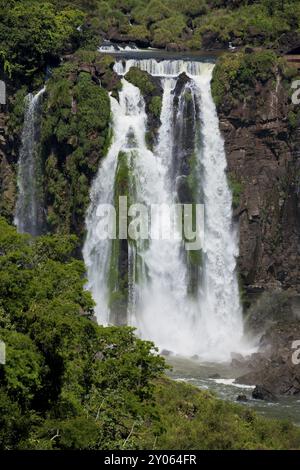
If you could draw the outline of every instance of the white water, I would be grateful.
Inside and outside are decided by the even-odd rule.
[[[148,268],[148,274],[149,280],[139,290],[139,306],[135,320],[138,331],[142,337],[151,339],[162,349],[167,349],[182,354],[193,354],[193,349],[189,347],[190,337],[190,325],[192,320],[193,310],[191,302],[187,299],[187,269],[182,256],[182,244],[180,240],[173,239],[169,240],[151,240],[149,248],[142,255],[145,264]],[[173,98],[172,91],[176,83],[175,79],[165,78],[162,83],[164,91],[161,118],[162,125],[160,129],[159,141],[154,153],[152,165],[161,164],[163,169],[160,173],[162,183],[161,187],[156,186],[156,193],[152,190],[145,202],[150,205],[156,202],[165,203],[170,205],[175,202],[175,195],[172,191],[172,186],[169,180],[173,141],[172,126],[172,116]],[[157,214],[152,221],[153,230],[158,230],[160,226],[160,219]],[[167,225],[169,219],[167,218],[161,222]]]
[[[134,45],[130,46],[122,46],[118,44],[114,44],[107,43],[109,44],[104,44],[102,45],[98,48],[99,52],[104,53],[113,53],[115,54],[119,52],[137,52],[142,51],[135,46]]]
[[[18,190],[18,196],[14,223],[20,233],[28,233],[35,236],[39,234],[41,229],[40,216],[41,209],[40,204],[39,187],[38,189],[39,177],[38,171],[39,164],[37,148],[38,143],[39,119],[41,100],[46,89],[44,86],[36,95],[30,94],[26,97],[24,121],[21,147],[18,165],[18,176],[17,180]]]
[[[87,267],[88,281],[88,287],[91,291],[96,302],[96,314],[100,323],[107,325],[109,321],[108,294],[107,279],[111,247],[112,243],[108,240],[99,240],[97,231],[100,218],[97,212],[98,204],[112,204],[114,197],[114,180],[116,172],[118,156],[121,150],[135,155],[135,166],[134,174],[137,178],[136,184],[140,189],[140,202],[147,199],[150,191],[155,191],[156,185],[160,183],[161,179],[158,174],[160,170],[160,165],[153,165],[153,154],[147,149],[145,141],[146,121],[145,105],[138,89],[123,79],[123,88],[119,95],[119,102],[111,96],[111,104],[113,120],[113,142],[108,154],[101,164],[98,174],[93,184],[91,192],[91,204],[86,218],[87,236],[83,251],[84,259]],[[134,140],[135,148],[131,147]],[[155,192],[160,193],[159,188]]]
[[[227,165],[224,144],[219,128],[218,118],[211,94],[210,87],[212,72],[210,71],[195,78],[195,83],[199,91],[201,119],[201,132],[203,141],[200,159],[203,169],[203,178],[202,185],[204,193],[205,217],[205,232],[203,278],[200,300],[201,324],[198,324],[199,336],[205,346],[202,355],[210,357],[213,350],[217,358],[222,356],[225,352],[240,350],[241,346],[240,342],[243,334],[242,310],[239,298],[239,291],[236,270],[236,258],[238,254],[238,243],[236,234],[232,224],[232,196],[228,186],[225,170]]]
[[[227,361],[231,352],[243,351],[242,339],[243,335],[242,312],[240,304],[236,273],[237,239],[232,223],[232,200],[225,175],[226,161],[223,141],[220,133],[217,115],[210,91],[210,83],[213,65],[208,63],[177,61],[158,61],[150,60],[120,60],[115,65],[115,71],[123,76],[133,65],[161,78],[164,92],[158,145],[152,154],[145,145],[146,117],[144,104],[138,90],[124,80],[119,104],[112,98],[114,141],[107,157],[102,163],[91,193],[91,204],[87,217],[87,238],[84,248],[84,257],[88,272],[88,287],[91,291],[97,304],[96,311],[99,322],[109,324],[108,291],[106,283],[110,253],[110,243],[97,240],[96,232],[97,222],[96,210],[99,203],[112,202],[117,156],[120,150],[126,150],[128,130],[135,135],[136,149],[133,174],[137,182],[138,201],[148,204],[165,203],[172,204],[175,200],[175,182],[170,180],[172,160],[172,150],[174,143],[172,115],[173,105],[173,92],[178,74],[185,72],[191,77],[194,94],[199,102],[201,118],[198,124],[203,143],[197,150],[198,163],[202,170],[202,178],[199,171],[199,183],[203,188],[205,207],[205,232],[202,281],[197,299],[191,299],[188,294],[187,268],[182,255],[182,243],[177,240],[151,240],[148,248],[138,246],[134,250],[129,245],[129,297],[128,322],[137,327],[140,336],[154,341],[162,349],[170,350],[181,355],[196,355],[206,360]],[[137,283],[135,277],[135,250],[137,250],[143,266]],[[154,218],[151,223],[155,226],[159,221]]]
[[[154,59],[131,59],[127,60],[121,59],[116,62],[114,68],[115,72],[120,75],[125,75],[129,71],[131,67],[137,67],[147,72],[153,76],[162,77],[177,77],[181,73],[185,72],[190,76],[199,76],[204,71],[208,69],[212,69],[213,65],[209,63],[196,62],[181,60],[166,60],[158,61]]]

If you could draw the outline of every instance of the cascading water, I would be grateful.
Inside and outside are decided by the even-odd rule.
[[[18,197],[16,207],[15,219],[14,221],[17,228],[20,233],[28,233],[34,236],[39,235],[42,230],[42,222],[43,218],[39,183],[40,181],[40,162],[38,156],[39,122],[39,118],[41,110],[41,101],[46,88],[44,87],[35,95],[31,94],[27,95],[26,99],[24,121],[20,154],[19,158],[17,183],[18,187]]]
[[[202,186],[204,195],[205,217],[205,232],[202,292],[200,298],[201,324],[198,324],[199,330],[199,338],[205,346],[202,355],[210,357],[212,353],[221,358],[224,353],[242,348],[240,343],[243,333],[242,310],[239,297],[239,291],[236,270],[236,258],[238,254],[238,241],[232,222],[232,196],[228,185],[225,171],[227,165],[224,144],[219,128],[218,118],[210,89],[212,70],[194,79],[199,92],[201,120],[202,148],[200,154],[200,160],[203,170]]]
[[[110,321],[110,294],[118,294],[119,286],[115,284],[109,289],[108,283],[113,244],[110,240],[99,240],[99,222],[101,226],[101,215],[98,210],[100,204],[113,204],[116,198],[116,186],[114,182],[117,177],[120,160],[126,158],[125,167],[131,167],[131,184],[138,188],[140,202],[148,199],[151,193],[161,194],[161,188],[156,188],[160,183],[161,179],[159,174],[161,170],[160,165],[153,165],[153,153],[147,149],[145,139],[147,117],[145,111],[144,101],[138,89],[123,79],[122,81],[123,87],[119,95],[119,102],[111,96],[111,104],[113,120],[113,128],[114,132],[112,145],[107,156],[100,167],[97,177],[94,182],[91,193],[91,203],[87,216],[87,236],[83,251],[88,273],[88,287],[91,291],[97,304],[96,313],[100,322],[107,325]],[[127,313],[123,315],[127,323]],[[125,323],[123,318],[118,323]],[[132,261],[129,256],[128,265]],[[112,266],[111,269],[120,267]]]
[[[142,337],[153,340],[161,349],[166,349],[182,355],[196,355],[207,360],[229,360],[231,351],[242,351],[243,324],[236,273],[237,240],[232,224],[232,199],[226,178],[226,158],[215,107],[211,96],[210,87],[213,65],[207,63],[183,61],[162,61],[150,60],[118,60],[115,65],[115,71],[123,77],[133,65],[159,78],[163,88],[161,124],[157,146],[152,152],[146,148],[145,138],[147,117],[143,100],[138,89],[124,80],[119,103],[111,97],[114,140],[110,150],[102,164],[91,191],[91,203],[87,217],[87,237],[83,252],[88,274],[88,287],[91,291],[97,304],[96,311],[99,323],[133,324]],[[194,202],[205,204],[204,244],[201,257],[185,253],[182,241],[177,237],[165,240],[150,239],[147,243],[127,243],[122,249],[125,254],[122,263],[119,249],[119,272],[126,266],[125,281],[127,292],[126,307],[122,306],[123,314],[122,322],[112,311],[111,294],[118,291],[120,283],[112,285],[110,273],[111,265],[116,266],[114,242],[99,240],[97,233],[99,218],[97,211],[101,204],[113,203],[116,193],[115,185],[119,183],[118,168],[121,152],[127,154],[128,179],[127,186],[130,201],[143,203],[147,206],[164,203],[170,206],[176,202],[187,202],[184,198],[192,198]],[[151,230],[159,229],[159,224],[167,226],[169,222],[168,216],[155,215],[151,219]],[[180,143],[177,139],[184,139],[185,146]],[[174,103],[177,92],[177,111]],[[195,286],[191,289],[191,277]]]

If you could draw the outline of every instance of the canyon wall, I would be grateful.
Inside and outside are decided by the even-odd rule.
[[[265,289],[281,288],[285,289],[292,288],[300,292],[300,274],[299,270],[300,258],[300,217],[299,182],[300,128],[295,109],[291,102],[290,84],[283,73],[281,68],[275,65],[263,79],[254,77],[252,85],[242,88],[240,80],[238,93],[235,89],[227,90],[218,106],[221,130],[224,138],[228,163],[228,175],[233,189],[235,205],[235,220],[239,223],[240,243],[239,270],[244,284],[249,292]]]

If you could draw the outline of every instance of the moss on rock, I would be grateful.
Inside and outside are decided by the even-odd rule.
[[[46,206],[48,217],[48,227],[50,231],[66,233],[75,232],[82,237],[84,232],[84,219],[89,200],[89,190],[91,181],[97,171],[100,159],[106,154],[110,140],[109,124],[110,120],[110,103],[107,91],[98,85],[94,80],[93,70],[84,71],[80,63],[73,61],[65,64],[56,70],[48,82],[42,122],[42,129],[41,144],[45,171],[44,175],[46,199]]]
[[[150,75],[147,71],[143,71],[136,67],[132,67],[126,75],[125,79],[135,86],[139,88],[145,102],[147,116],[148,118],[146,140],[148,147],[152,148],[156,141],[159,127],[161,123],[160,118],[162,103],[162,88],[159,79]]]

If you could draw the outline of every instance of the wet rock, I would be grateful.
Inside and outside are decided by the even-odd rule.
[[[300,321],[293,321],[287,322],[282,321],[272,325],[262,337],[260,341],[260,347],[259,352],[252,355],[247,362],[248,368],[248,372],[242,376],[237,378],[236,382],[243,384],[250,385],[256,384],[257,386],[254,392],[255,398],[261,396],[267,396],[265,390],[274,396],[289,396],[300,395],[300,365],[293,360],[293,355],[295,351],[293,347],[294,342],[300,340]],[[268,398],[257,398],[260,399],[270,399]]]
[[[272,401],[276,400],[276,396],[271,392],[264,387],[260,385],[257,385],[253,391],[252,394],[252,398],[257,400]]]
[[[216,373],[211,375],[208,377],[211,379],[220,379],[221,378],[220,374]]]
[[[248,402],[248,399],[246,395],[244,394],[239,394],[236,399],[236,401],[241,402]]]

